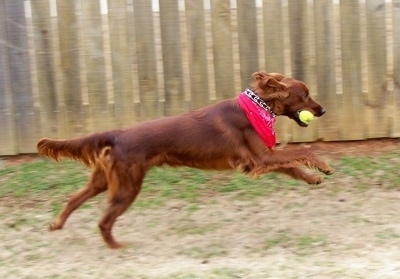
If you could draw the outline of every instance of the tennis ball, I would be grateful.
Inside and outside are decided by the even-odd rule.
[[[299,118],[303,123],[308,124],[314,119],[314,115],[309,111],[305,110],[301,111],[300,110],[299,117]]]

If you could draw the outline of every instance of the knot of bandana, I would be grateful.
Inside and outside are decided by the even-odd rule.
[[[246,91],[240,94],[238,99],[240,107],[242,108],[246,115],[249,121],[257,133],[268,148],[272,148],[276,143],[276,137],[275,132],[273,126],[275,122],[275,116],[272,111],[266,109],[262,107],[252,99],[248,94],[252,94],[258,97],[251,90],[247,89]]]

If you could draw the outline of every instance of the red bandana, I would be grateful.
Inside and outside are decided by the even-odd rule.
[[[248,95],[249,91],[255,95],[254,93],[249,90],[240,94],[238,99],[240,107],[243,109],[247,117],[251,124],[268,148],[272,148],[276,143],[275,130],[274,132],[273,126],[275,122],[275,118],[271,111],[266,110],[258,104],[253,101]]]

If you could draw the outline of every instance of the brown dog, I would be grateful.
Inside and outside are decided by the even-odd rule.
[[[202,169],[220,170],[237,169],[255,176],[270,172],[283,173],[311,184],[318,184],[322,182],[322,177],[304,172],[299,166],[303,165],[310,168],[314,168],[328,175],[333,173],[332,169],[307,149],[289,150],[273,150],[275,133],[271,127],[276,116],[283,115],[293,119],[299,126],[308,126],[299,119],[299,111],[307,110],[317,117],[322,116],[326,110],[311,98],[308,88],[303,82],[278,74],[270,74],[262,72],[253,73],[252,90],[245,90],[249,94],[225,101],[185,114],[142,123],[126,130],[115,130],[70,140],[59,140],[41,139],[37,146],[39,153],[57,160],[61,157],[67,157],[78,160],[94,168],[88,185],[71,198],[56,220],[50,226],[51,231],[61,229],[71,213],[91,197],[108,190],[110,204],[99,224],[103,240],[112,248],[122,247],[112,236],[112,228],[115,221],[133,202],[141,189],[142,182],[147,171],[154,166],[187,166]],[[246,101],[252,111],[247,110],[240,101]],[[254,116],[259,117],[254,121],[250,118]],[[266,133],[267,140],[263,140]]]

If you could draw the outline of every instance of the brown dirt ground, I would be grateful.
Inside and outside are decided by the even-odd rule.
[[[181,279],[212,278],[400,278],[400,193],[399,188],[390,190],[379,187],[371,187],[364,191],[352,189],[350,180],[344,177],[340,180],[330,180],[317,187],[304,185],[304,191],[279,191],[265,198],[246,201],[232,198],[229,194],[211,197],[195,205],[173,199],[164,206],[154,209],[132,209],[119,218],[114,233],[116,238],[129,244],[126,248],[117,251],[108,249],[103,243],[97,229],[97,222],[106,205],[104,197],[100,197],[72,215],[64,230],[52,233],[47,232],[46,224],[55,217],[50,211],[53,197],[40,197],[36,200],[0,203],[0,233],[2,240],[0,244],[0,278],[177,278]],[[322,142],[302,144],[331,161],[342,155],[375,155],[400,148],[400,139],[382,139],[365,141],[328,143]],[[6,159],[4,164],[17,164],[29,160],[35,160],[36,156],[19,156]]]

